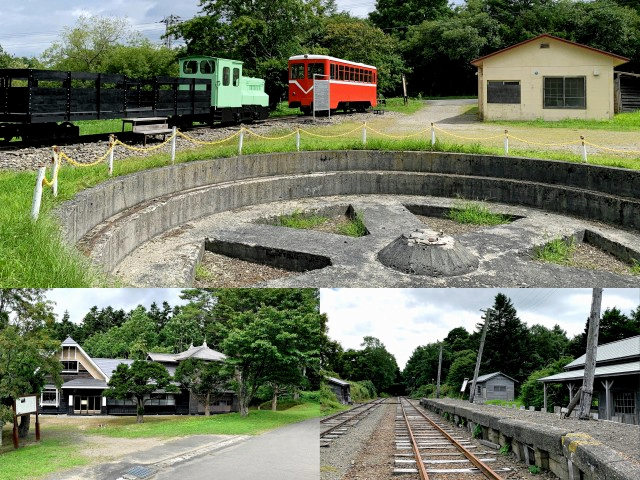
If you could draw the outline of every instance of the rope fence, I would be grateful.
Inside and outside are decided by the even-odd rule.
[[[640,151],[615,149],[599,145],[586,141],[583,135],[579,140],[557,143],[541,143],[527,140],[509,134],[507,129],[503,133],[482,137],[473,137],[463,136],[443,129],[433,123],[429,128],[405,135],[396,135],[385,133],[368,126],[366,122],[349,131],[335,134],[325,135],[303,129],[298,127],[294,131],[280,136],[270,137],[259,134],[243,126],[236,132],[223,139],[212,141],[203,141],[190,136],[173,126],[172,135],[159,144],[148,147],[137,147],[126,144],[116,139],[114,135],[110,136],[108,148],[104,155],[94,161],[86,163],[79,162],[71,158],[57,146],[52,147],[52,160],[51,181],[46,176],[46,166],[38,168],[36,183],[34,190],[31,215],[34,220],[38,218],[43,191],[43,187],[51,188],[55,198],[58,192],[58,175],[63,162],[78,168],[92,167],[107,161],[109,177],[113,175],[114,152],[118,146],[133,152],[150,152],[161,148],[170,143],[171,147],[171,164],[175,164],[176,150],[176,138],[180,137],[193,144],[202,146],[206,145],[210,146],[221,145],[238,137],[238,155],[242,155],[245,136],[249,135],[263,141],[281,141],[295,136],[296,151],[300,151],[302,133],[312,138],[331,139],[346,137],[354,134],[361,130],[361,142],[364,147],[367,143],[367,130],[381,137],[397,140],[423,138],[435,148],[439,135],[466,141],[490,141],[503,138],[503,155],[508,155],[511,140],[527,145],[538,147],[566,147],[579,145],[582,160],[585,164],[588,160],[587,145],[593,150],[600,150],[620,154],[640,156]]]

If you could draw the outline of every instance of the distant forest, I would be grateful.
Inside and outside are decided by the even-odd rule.
[[[470,65],[471,60],[545,33],[627,57],[631,60],[620,69],[638,73],[640,69],[640,3],[634,0],[469,0],[459,5],[445,0],[379,0],[367,19],[360,19],[338,11],[335,0],[201,0],[201,13],[192,19],[173,25],[170,30],[173,36],[184,41],[186,45],[177,49],[151,45],[137,32],[129,32],[126,19],[80,18],[76,26],[63,31],[60,38],[38,58],[16,58],[0,48],[0,67],[24,67],[100,71],[138,76],[177,74],[176,59],[186,54],[202,54],[244,61],[245,74],[265,78],[272,101],[284,97],[287,87],[287,58],[304,53],[329,55],[376,66],[379,72],[379,89],[386,97],[401,94],[401,75],[406,74],[409,95],[414,96],[477,95],[476,68]]]
[[[441,395],[458,397],[464,378],[473,377],[483,324],[479,323],[471,334],[463,327],[453,328],[443,340],[418,347],[414,350],[403,371],[399,370],[394,356],[387,351],[383,343],[372,337],[365,337],[361,350],[350,349],[344,350],[337,341],[330,341],[323,358],[323,368],[332,374],[347,380],[368,380],[372,382],[378,394],[385,392],[391,394],[406,394],[418,397],[428,396],[434,393],[438,370],[440,346],[443,350],[443,357],[441,377]],[[585,353],[589,319],[586,319],[584,332],[569,339],[565,331],[558,325],[550,329],[542,325],[527,326],[518,316],[515,308],[508,297],[501,293],[496,296],[492,308],[495,312],[489,319],[480,370],[480,375],[499,371],[517,380],[516,390],[526,402],[539,408],[542,404],[542,386],[537,384],[536,379],[561,372],[566,364]],[[601,316],[598,343],[603,344],[640,335],[640,305],[627,316],[617,308],[606,309]],[[559,389],[552,386],[547,390],[551,400],[563,401],[566,389]]]

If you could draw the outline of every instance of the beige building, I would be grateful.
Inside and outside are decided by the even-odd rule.
[[[549,35],[544,34],[472,61],[472,65],[478,67],[478,105],[481,118],[485,120],[559,120],[568,118],[600,120],[614,118],[614,79],[613,68],[630,60],[624,57]]]

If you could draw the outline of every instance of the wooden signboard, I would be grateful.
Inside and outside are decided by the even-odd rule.
[[[19,446],[18,429],[18,417],[24,415],[35,413],[36,415],[36,441],[40,441],[40,432],[39,417],[37,409],[37,395],[28,395],[17,398],[14,402],[13,409],[14,413],[13,430],[13,443],[16,450]]]

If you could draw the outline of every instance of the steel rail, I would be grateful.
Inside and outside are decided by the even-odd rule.
[[[341,415],[347,414],[354,411],[354,410],[365,405],[368,405],[368,407],[361,411],[356,413],[354,412],[354,415],[347,418],[343,421],[337,424],[332,426],[321,432],[321,438],[325,435],[329,433],[348,422],[362,415],[382,403],[385,399],[377,399],[367,404],[361,405],[352,409],[339,413],[321,420],[321,423],[324,423],[329,420],[333,419]]]
[[[401,400],[400,404],[407,429],[408,429],[409,434],[413,451],[416,459],[416,464],[421,480],[430,480],[425,466],[421,456],[419,448],[414,436],[402,401]],[[409,401],[408,404],[415,408]]]
[[[458,442],[414,405],[407,399],[410,405],[412,405],[420,415],[424,418],[442,434],[452,443],[453,443],[460,452],[476,467],[488,478],[492,480],[505,480],[479,459],[471,452]]]

